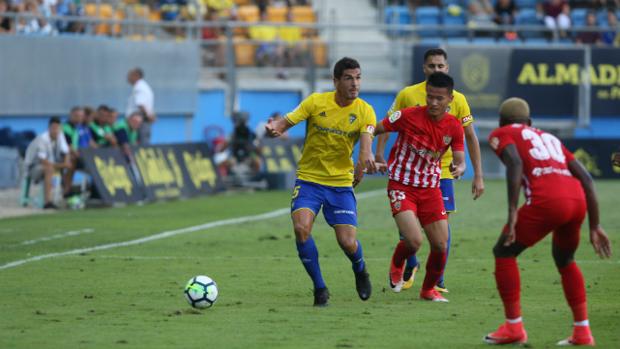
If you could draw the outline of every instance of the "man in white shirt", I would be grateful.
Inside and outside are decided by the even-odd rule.
[[[127,73],[127,80],[132,87],[132,90],[128,100],[125,116],[126,117],[137,111],[142,113],[144,122],[142,124],[139,134],[139,144],[144,145],[150,144],[151,132],[151,126],[156,120],[156,116],[154,112],[154,96],[153,91],[149,85],[144,79],[144,74],[141,68],[134,68]]]
[[[69,148],[62,133],[60,117],[51,117],[48,124],[48,130],[39,135],[31,142],[27,148],[24,162],[25,172],[30,178],[30,180],[36,183],[44,179],[44,187],[45,209],[53,209],[57,208],[52,202],[51,194],[52,188],[52,180],[55,171],[69,170],[72,166],[69,154]]]

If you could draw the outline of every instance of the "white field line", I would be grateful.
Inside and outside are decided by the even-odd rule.
[[[177,256],[157,256],[117,255],[97,255],[96,258],[101,259],[135,260],[193,260],[199,257]],[[286,259],[297,260],[300,258],[296,256],[225,256],[200,256],[199,259],[216,260],[238,259],[245,260],[279,260]],[[482,259],[464,258],[449,258],[449,261],[454,262],[479,263],[493,263],[493,258],[491,254],[487,260]],[[620,260],[587,259],[589,260],[576,260],[577,264],[620,264]],[[387,256],[383,257],[365,257],[364,259],[368,261],[388,261],[391,256]],[[323,259],[331,257],[320,256]],[[524,262],[530,262],[526,259],[523,259]],[[552,263],[551,257],[548,263]],[[77,258],[79,256],[72,256]],[[337,258],[341,258],[339,255]]]
[[[61,252],[46,254],[15,261],[0,265],[0,270],[12,268],[28,263],[51,258],[59,257],[104,250],[141,244],[179,235],[213,228],[223,226],[265,220],[285,215],[290,213],[290,208],[284,208],[265,213],[251,216],[246,216],[211,222],[203,224],[174,230],[166,231],[137,239],[128,241],[111,243]],[[356,196],[358,199],[365,199],[385,193],[385,189],[381,189],[362,193]]]
[[[41,242],[64,238],[69,237],[85,234],[93,233],[95,230],[91,228],[87,228],[79,230],[70,231],[46,237],[30,240],[24,241],[18,244],[12,246],[19,245],[30,245],[35,244]]]

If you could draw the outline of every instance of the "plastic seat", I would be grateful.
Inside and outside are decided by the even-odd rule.
[[[538,2],[538,0],[516,0],[515,3],[516,7],[520,10],[525,9],[535,9]]]
[[[588,10],[583,8],[576,8],[578,9],[573,9],[570,14],[571,20],[571,25],[574,27],[585,26],[586,24],[586,17]]]
[[[466,24],[465,11],[462,7],[455,5],[451,5],[443,9],[441,15],[441,21],[443,25],[448,26],[463,26]],[[464,30],[460,29],[444,29],[444,35],[447,37],[466,37],[468,33]]]
[[[385,8],[384,17],[384,22],[387,24],[397,24],[404,25],[411,24],[412,20],[410,15],[409,10],[406,6],[389,6]],[[400,30],[389,30],[387,34],[393,36],[402,35],[406,35],[408,31]]]
[[[518,12],[515,17],[515,25],[523,25],[534,26],[532,25],[540,26],[541,29],[544,29],[545,27],[541,21],[537,18],[536,9],[523,9]],[[522,38],[540,38],[544,37],[545,32],[543,30],[539,31],[525,30],[521,30],[519,33]]]
[[[420,26],[439,26],[440,22],[440,11],[438,7],[428,6],[424,6],[416,8],[414,16],[415,18],[415,23]],[[418,31],[418,35],[422,37],[428,37],[439,36],[439,29],[435,29],[433,30],[422,30]]]
[[[287,8],[285,7],[277,7],[271,6],[267,8],[267,17],[269,22],[286,22],[287,12]]]

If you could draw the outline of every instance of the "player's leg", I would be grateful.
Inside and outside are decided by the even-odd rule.
[[[401,211],[394,215],[394,219],[401,233],[402,238],[397,245],[393,254],[390,265],[389,281],[390,287],[394,292],[400,292],[404,284],[404,269],[407,258],[418,251],[423,241],[422,229],[419,225],[417,217],[414,208],[405,209],[401,207]]]
[[[506,225],[493,249],[495,260],[495,279],[497,288],[504,307],[505,321],[496,331],[486,335],[483,339],[487,344],[527,343],[527,333],[524,328],[522,317],[520,301],[520,290],[521,286],[517,258],[525,249],[534,245],[548,234],[553,228],[553,220],[546,220],[547,212],[542,208],[530,206],[522,206],[518,212],[516,228],[516,241],[508,246],[504,245],[506,241],[507,226]]]
[[[454,183],[453,179],[446,178],[440,180],[440,187],[442,194],[442,199],[444,206],[445,211],[448,213],[448,217],[452,213],[456,212],[456,207],[454,191]],[[448,291],[445,285],[444,275],[445,271],[445,266],[444,271],[437,282],[436,289],[441,292],[447,293]],[[451,242],[451,227],[448,219],[448,236],[446,254],[446,268],[450,252]]]
[[[356,237],[357,217],[356,200],[352,188],[342,188],[324,187],[326,194],[326,200],[323,207],[323,213],[326,220],[334,229],[338,243],[345,254],[351,261],[356,283],[356,289],[361,300],[367,300],[370,296],[372,292],[371,285],[364,258],[362,245]]]
[[[447,255],[448,225],[446,218],[432,221],[428,223],[425,218],[420,211],[420,219],[423,225],[427,237],[429,241],[430,251],[427,261],[426,268],[426,273],[420,293],[420,297],[423,299],[440,302],[448,302],[435,288],[436,284],[443,273],[445,266]],[[443,215],[445,216],[445,211]]]
[[[314,220],[316,215],[320,209],[322,200],[322,194],[319,186],[312,183],[297,180],[292,197],[291,213],[296,240],[296,246],[299,257],[306,271],[312,280],[314,287],[314,306],[321,306],[327,305],[329,294],[320,270],[318,250],[311,234]]]
[[[574,323],[572,336],[558,343],[560,345],[594,345],[595,342],[590,329],[587,311],[587,302],[584,278],[580,269],[574,260],[574,254],[579,244],[580,232],[581,225],[585,217],[586,207],[584,201],[569,201],[564,203],[567,207],[562,211],[567,212],[572,211],[573,219],[568,223],[556,229],[553,233],[553,237],[552,252],[555,263],[561,276],[562,285],[565,297],[572,312]]]

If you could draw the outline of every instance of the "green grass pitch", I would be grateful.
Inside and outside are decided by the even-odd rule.
[[[365,303],[357,298],[350,263],[338,247],[333,232],[319,216],[313,233],[318,246],[323,274],[332,295],[329,308],[312,308],[312,285],[297,257],[289,214],[240,224],[229,224],[129,246],[47,258],[0,270],[0,348],[408,348],[483,348],[481,338],[503,322],[503,311],[494,285],[492,247],[506,218],[505,182],[488,180],[484,197],[474,202],[469,193],[470,181],[456,182],[458,213],[452,216],[453,243],[446,274],[449,304],[419,301],[418,294],[424,268],[412,289],[395,295],[387,287],[388,262],[397,237],[385,195],[383,178],[364,181],[358,192],[379,190],[376,194],[359,200],[359,233],[373,285],[373,296]],[[291,193],[282,191],[247,194],[231,194],[141,206],[89,210],[0,220],[0,266],[34,257],[131,240],[201,224],[269,212],[288,207]],[[588,230],[582,230],[582,243],[576,257],[586,277],[591,325],[600,348],[620,348],[620,238],[620,220],[617,215],[618,182],[597,181],[603,226],[611,237],[616,254],[608,261],[598,259],[588,242]],[[551,258],[549,237],[520,257],[524,321],[530,337],[529,348],[550,348],[571,333],[571,317]],[[202,311],[190,309],[181,292],[188,278],[204,273],[217,281],[221,295],[213,308]],[[425,242],[419,255],[425,263],[429,245]]]

